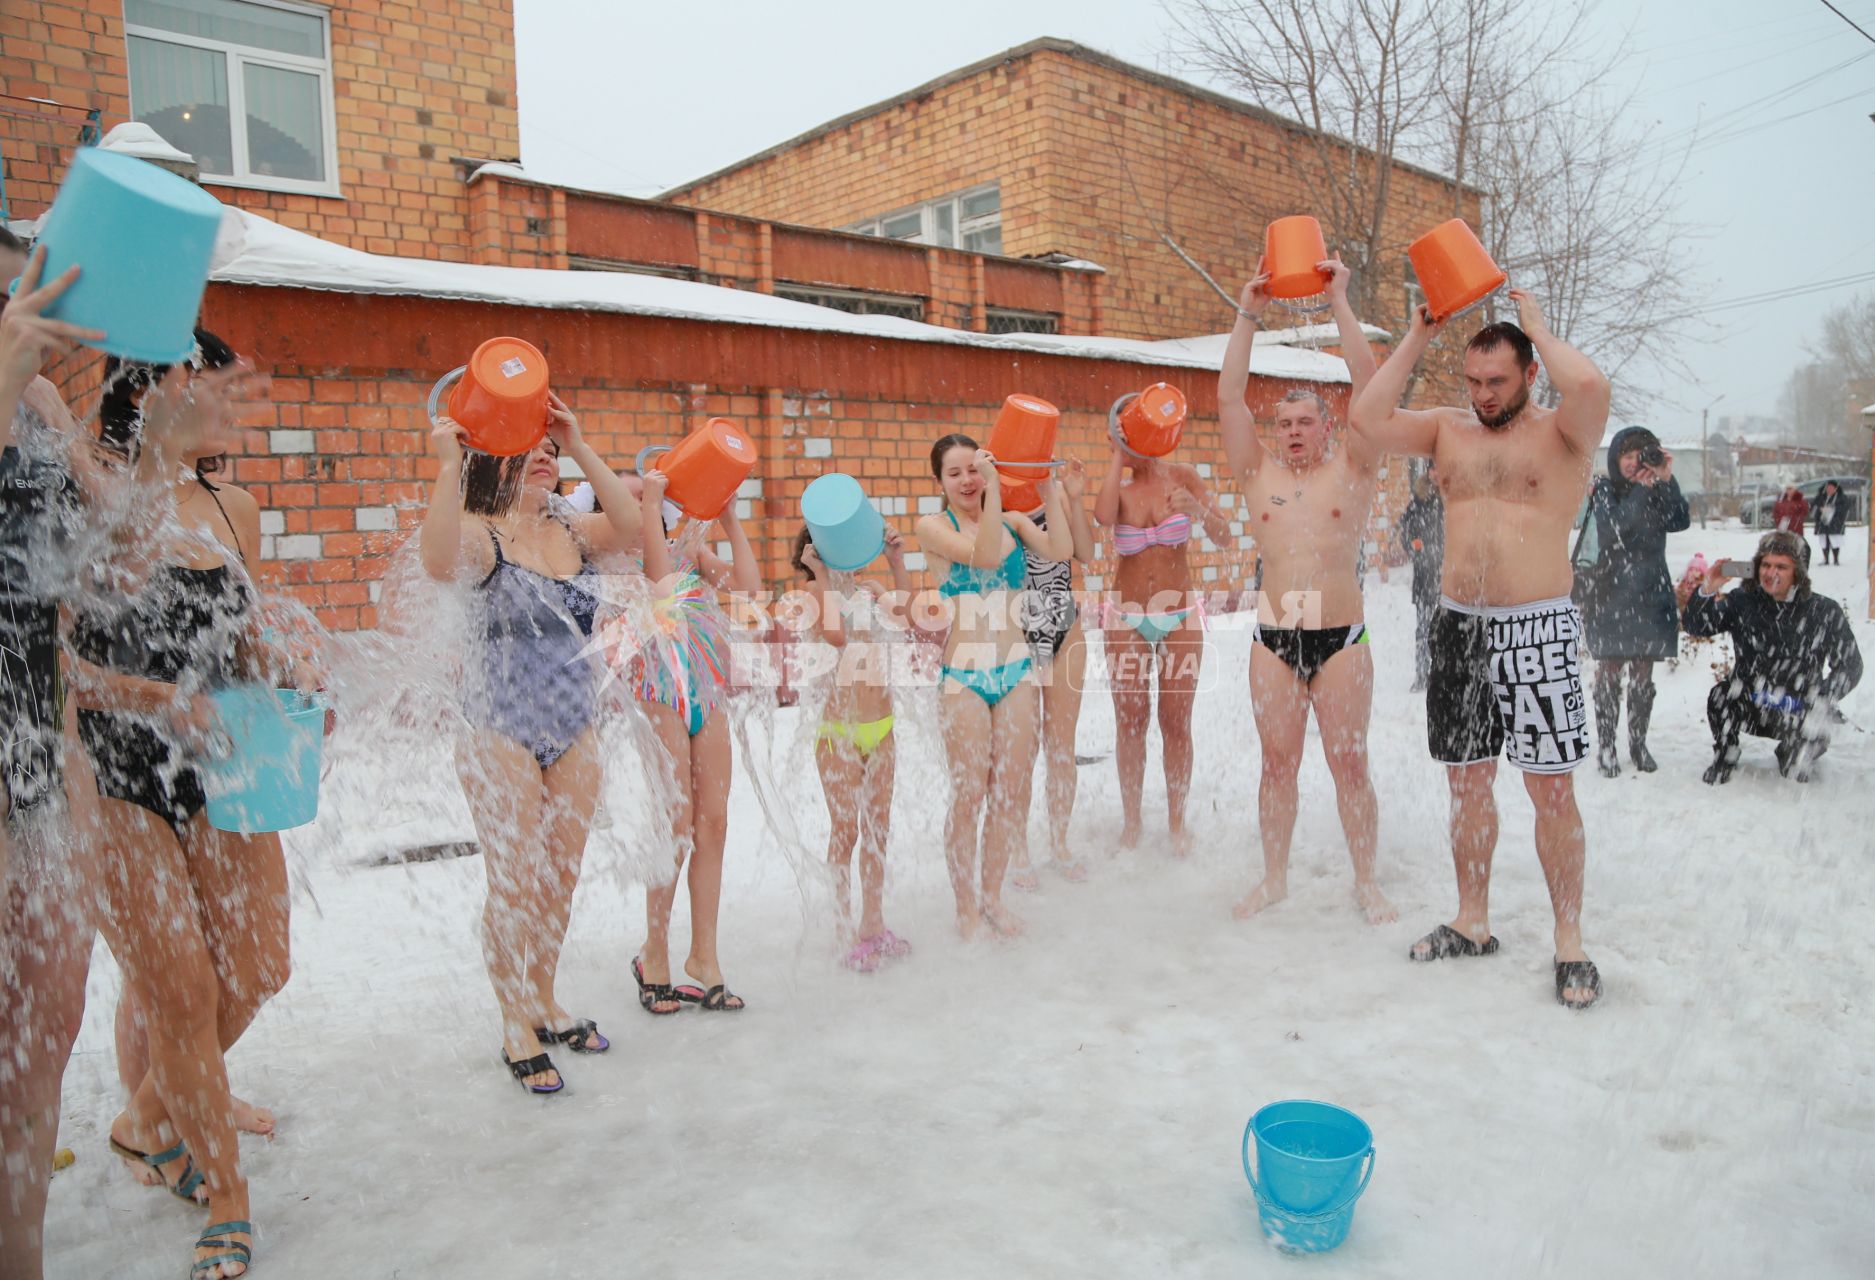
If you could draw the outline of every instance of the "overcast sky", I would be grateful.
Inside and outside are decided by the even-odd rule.
[[[651,196],[843,114],[1040,35],[1071,39],[1139,64],[1195,79],[1166,58],[1166,18],[1153,0],[961,0],[913,8],[840,0],[785,4],[739,0],[685,6],[639,0],[515,0],[523,161],[532,174],[551,182]],[[1688,213],[1712,229],[1700,252],[1713,302],[1875,270],[1875,44],[1814,0],[1654,0],[1634,5],[1603,2],[1608,30],[1631,22],[1645,114],[1663,136],[1707,121],[1686,187]],[[1724,394],[1713,414],[1774,411],[1785,376],[1803,357],[1827,308],[1875,287],[1872,281],[1758,307],[1712,312],[1713,341],[1689,352],[1699,384],[1675,389],[1675,405],[1637,416],[1673,435],[1697,432],[1699,406]],[[1875,0],[1834,0],[1848,16],[1875,34]]]

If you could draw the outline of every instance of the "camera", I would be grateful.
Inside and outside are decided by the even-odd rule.
[[[1666,456],[1663,450],[1657,445],[1650,445],[1641,449],[1638,455],[1639,461],[1645,466],[1657,468],[1665,463]]]

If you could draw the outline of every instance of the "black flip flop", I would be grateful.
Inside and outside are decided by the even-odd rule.
[[[671,1016],[681,1012],[686,999],[669,983],[647,983],[643,976],[641,957],[634,957],[630,967],[632,975],[638,987],[640,1003],[643,1009],[654,1016]],[[659,1004],[669,1004],[677,1007],[660,1009],[653,1007]]]
[[[740,997],[726,991],[725,984],[718,984],[708,988],[699,1004],[700,1010],[712,1012],[739,1012],[747,1007]],[[732,999],[738,1002],[734,1004],[727,1003]]]
[[[1480,944],[1443,923],[1409,949],[1409,961],[1426,962],[1451,958],[1475,957],[1493,954],[1499,949],[1499,941],[1493,936]]]
[[[1597,1002],[1601,993],[1601,982],[1596,964],[1589,960],[1563,961],[1557,960],[1555,964],[1555,983],[1557,1000],[1567,1008],[1578,1010],[1586,1009]],[[1591,993],[1588,999],[1574,1002],[1567,1000],[1563,994],[1569,988],[1586,989]]]
[[[565,1087],[565,1080],[553,1063],[549,1055],[544,1052],[528,1059],[516,1061],[509,1058],[504,1048],[501,1053],[501,1059],[524,1089],[534,1095],[551,1095],[559,1092]],[[552,1070],[560,1079],[551,1086],[527,1084],[527,1077],[544,1073]]]
[[[127,1162],[142,1162],[157,1171],[159,1181],[174,1197],[199,1207],[205,1205],[206,1201],[197,1199],[194,1193],[204,1185],[204,1174],[196,1168],[182,1141],[161,1152],[147,1153],[136,1150],[108,1136],[108,1148],[116,1155]],[[160,1166],[182,1158],[184,1166],[174,1183],[163,1177]]]
[[[610,1046],[609,1041],[600,1033],[592,1019],[578,1020],[571,1028],[558,1031],[542,1027],[534,1029],[538,1040],[543,1044],[564,1044],[574,1053],[593,1054],[606,1052]]]

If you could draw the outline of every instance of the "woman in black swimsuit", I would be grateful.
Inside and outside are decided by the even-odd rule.
[[[251,495],[210,480],[233,438],[236,410],[231,391],[244,370],[224,342],[199,330],[196,353],[185,367],[107,366],[107,392],[100,408],[100,444],[127,463],[139,456],[144,409],[155,396],[185,395],[217,404],[180,451],[184,464],[172,487],[174,520],[157,535],[157,565],[134,591],[84,603],[75,613],[72,640],[80,735],[97,772],[102,846],[99,862],[99,925],[125,973],[129,1057],[147,1047],[148,1067],[110,1132],[110,1145],[144,1181],[208,1205],[213,1227],[196,1250],[206,1276],[242,1274],[251,1246],[246,1182],[239,1171],[235,1114],[222,1055],[287,978],[288,889],[283,855],[277,835],[239,836],[211,828],[195,758],[215,724],[210,691],[241,679],[316,688],[318,673],[262,640],[246,559],[259,551],[259,510]]]

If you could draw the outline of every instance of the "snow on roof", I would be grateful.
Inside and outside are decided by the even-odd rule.
[[[946,328],[890,316],[853,314],[765,294],[683,280],[621,272],[586,272],[476,265],[378,255],[329,243],[244,210],[238,212],[245,234],[241,252],[212,273],[211,279],[224,283],[472,301],[543,308],[600,311],[1050,354],[1218,370],[1227,334],[1162,342],[1055,334],[990,334]],[[1337,356],[1264,341],[1261,333],[1252,355],[1252,372],[1267,378],[1348,383],[1346,364]]]
[[[177,163],[193,163],[193,156],[176,148],[147,124],[136,122],[125,122],[115,126],[97,143],[100,149],[129,155],[147,160]]]
[[[471,185],[479,178],[485,175],[508,178],[533,184],[547,185],[533,178],[519,165],[507,162],[493,161],[480,164],[469,176],[468,181]]]
[[[1860,412],[1863,415],[1875,415],[1875,404],[1871,404],[1861,409]]]

